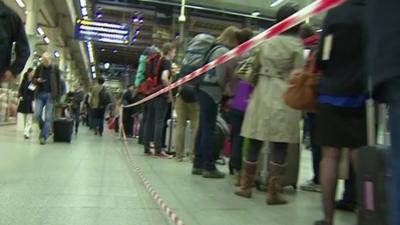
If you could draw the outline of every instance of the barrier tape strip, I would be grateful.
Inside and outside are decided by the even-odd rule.
[[[140,168],[132,157],[128,150],[128,145],[124,128],[122,120],[123,116],[123,111],[121,108],[120,114],[120,118],[119,122],[120,126],[120,132],[123,139],[124,148],[124,152],[127,156],[128,160],[130,163],[129,165],[132,167],[139,177],[147,190],[153,199],[163,211],[166,216],[176,225],[185,225],[181,219],[179,217],[164,201],[154,189],[150,183],[145,176]]]
[[[310,17],[317,15],[341,4],[347,0],[318,0],[307,6],[295,14],[256,36],[250,40],[244,43],[193,72],[187,75],[170,85],[162,89],[155,93],[148,96],[142,100],[130,105],[122,106],[120,112],[120,121],[119,119],[121,134],[124,143],[125,151],[133,169],[138,175],[145,186],[146,189],[154,200],[159,206],[167,217],[176,225],[184,225],[176,213],[165,203],[146,178],[141,169],[137,165],[131,156],[128,151],[128,146],[123,124],[123,108],[130,108],[139,105],[159,96],[187,82],[194,79],[204,73],[238,56],[239,56],[267,40],[272,38],[293,27]]]
[[[124,108],[128,108],[136,106],[146,102],[155,98],[189,81],[194,79],[204,73],[234,58],[239,56],[257,46],[267,40],[272,38],[297,25],[304,21],[308,18],[317,15],[341,4],[347,0],[317,0],[291,16],[263,32],[246,42],[240,45],[221,56],[216,59],[193,72],[181,78],[175,82],[164,88],[160,90],[133,104],[129,105],[123,106]]]

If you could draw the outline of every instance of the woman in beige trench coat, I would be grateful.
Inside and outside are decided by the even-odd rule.
[[[234,193],[243,197],[251,197],[251,189],[254,179],[259,152],[264,142],[269,142],[271,146],[270,177],[268,183],[269,196],[267,202],[269,205],[284,204],[288,202],[279,196],[279,192],[282,175],[284,174],[286,165],[286,154],[288,143],[299,143],[299,124],[301,117],[301,112],[289,108],[284,102],[283,95],[287,88],[291,72],[295,69],[302,69],[304,65],[304,48],[303,43],[299,36],[300,25],[272,39],[261,45],[255,60],[257,70],[256,75],[257,82],[248,106],[243,124],[241,135],[250,139],[250,147],[248,153],[243,163],[242,186]],[[277,21],[279,22],[285,19],[297,11],[294,7],[287,5],[279,9],[277,15]]]

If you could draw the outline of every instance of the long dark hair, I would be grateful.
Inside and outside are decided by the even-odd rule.
[[[27,68],[29,69],[24,73],[23,77],[23,81],[27,81],[28,79],[29,73],[30,73],[35,69],[31,68]]]

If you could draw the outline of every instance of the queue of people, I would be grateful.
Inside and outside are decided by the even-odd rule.
[[[400,49],[396,34],[397,15],[395,11],[400,4],[394,0],[389,0],[384,3],[376,1],[350,0],[330,11],[325,18],[319,43],[315,53],[315,73],[321,74],[318,85],[317,106],[312,135],[312,145],[323,153],[314,160],[315,176],[312,182],[304,188],[321,191],[324,218],[315,222],[314,225],[333,225],[339,160],[345,149],[350,149],[353,169],[366,162],[358,161],[358,149],[368,144],[365,107],[368,89],[372,89],[377,99],[388,104],[391,130],[391,151],[390,163],[391,171],[390,190],[388,194],[390,225],[399,225],[399,186],[399,129],[400,125],[399,70],[396,54]],[[190,157],[193,163],[192,174],[208,178],[224,178],[225,174],[216,167],[216,125],[221,104],[230,100],[232,155],[231,165],[237,175],[235,195],[251,199],[260,152],[264,145],[269,145],[270,157],[268,162],[269,174],[266,182],[268,186],[267,205],[289,204],[281,194],[283,177],[288,166],[287,156],[290,144],[300,145],[300,124],[302,112],[288,106],[283,97],[292,80],[303,73],[306,65],[303,41],[300,36],[301,25],[298,25],[262,44],[241,59],[233,59],[205,73],[194,86],[193,99],[188,100],[178,93],[175,106],[178,113],[177,160],[182,161],[185,123],[190,119],[192,130]],[[41,63],[35,70],[30,67],[24,75],[19,89],[20,103],[18,111],[24,114],[24,136],[27,140],[31,136],[32,116],[34,112],[40,128],[39,144],[45,144],[50,134],[55,105],[62,95],[62,80],[57,66],[52,65],[50,53],[43,53]],[[131,104],[171,83],[172,63],[176,54],[176,47],[171,43],[165,43],[160,50],[153,48],[142,55],[138,73],[141,80],[130,86],[122,98],[122,106]],[[10,38],[0,44],[0,75],[1,81],[11,81],[22,71],[29,54],[29,49],[20,19],[0,1],[0,16],[7,18],[0,21],[2,28],[8,27],[3,23],[16,24],[15,29],[4,30]],[[170,103],[176,100],[171,92],[159,96],[144,104],[141,136],[145,155],[154,155],[161,158],[171,158],[165,149],[166,116]],[[104,86],[105,80],[99,76],[85,104],[90,108],[93,127],[96,135],[103,136],[105,109],[112,102]],[[224,30],[203,58],[203,64],[214,60],[251,38],[252,34],[247,30],[230,26]],[[80,109],[84,96],[79,84],[72,95],[74,107],[75,132],[78,133]],[[277,11],[276,21],[281,22],[297,12],[297,8],[286,4]],[[123,121],[125,132],[132,137],[132,110],[125,108]],[[243,65],[248,63],[249,79],[241,79],[238,74]],[[15,41],[16,60],[11,61],[12,46]],[[244,139],[249,143],[244,153]]]

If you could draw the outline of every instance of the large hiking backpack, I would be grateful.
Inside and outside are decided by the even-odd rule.
[[[208,62],[211,55],[217,47],[216,40],[212,35],[206,34],[198,34],[190,41],[187,49],[185,52],[180,72],[180,77],[186,76],[204,65]],[[184,102],[195,102],[196,100],[194,92],[195,87],[199,85],[202,81],[202,77],[198,77],[181,86],[179,89],[179,94]]]
[[[160,89],[161,89],[162,86],[160,85],[159,76],[162,64],[162,59],[163,61],[161,54],[157,52],[158,53],[153,53],[148,55],[146,60],[145,71],[145,78],[141,83],[138,88],[138,92],[141,93],[145,95],[149,95],[155,92]]]

